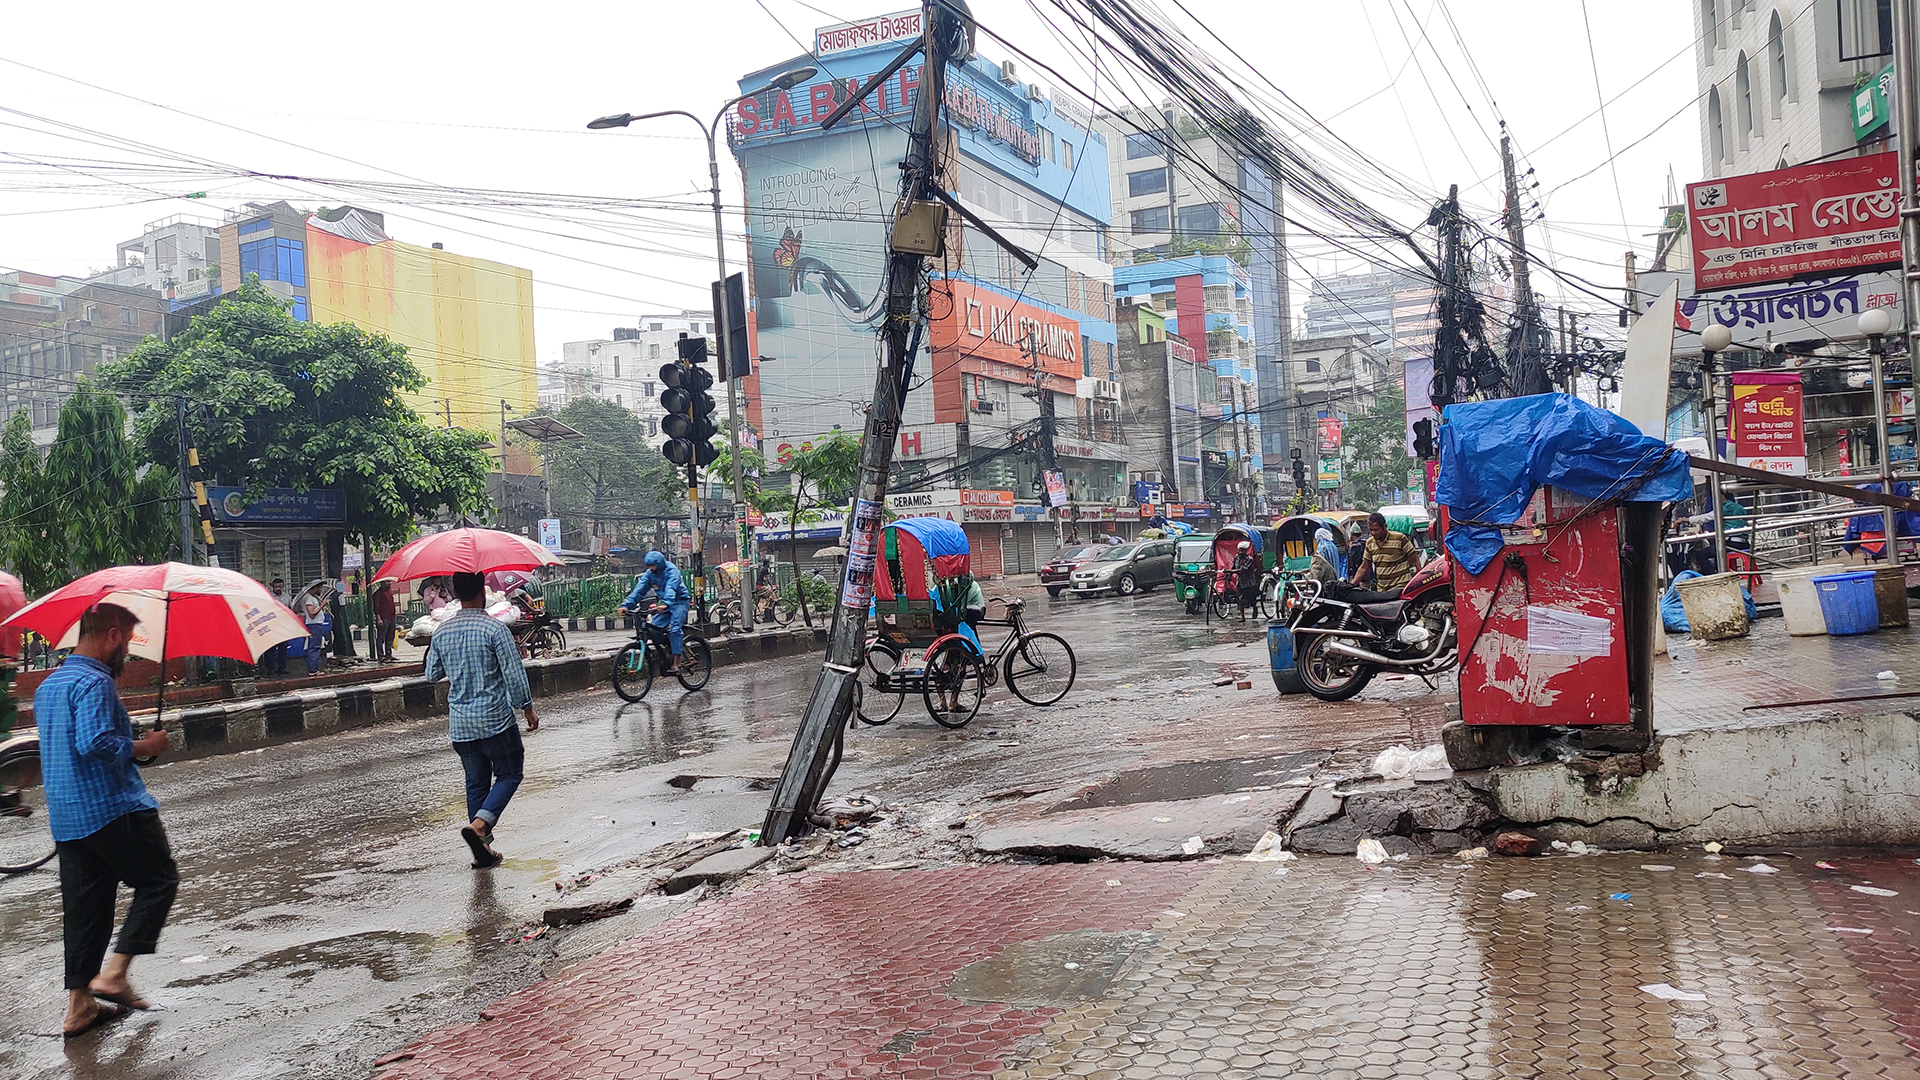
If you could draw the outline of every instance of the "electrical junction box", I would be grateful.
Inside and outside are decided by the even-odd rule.
[[[936,257],[943,255],[948,208],[941,203],[932,201],[912,201],[896,215],[890,242],[890,249],[897,253]]]

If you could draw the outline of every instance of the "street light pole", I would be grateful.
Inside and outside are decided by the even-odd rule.
[[[729,463],[738,556],[743,564],[741,617],[743,630],[750,631],[754,628],[755,605],[746,583],[751,581],[753,564],[751,530],[747,523],[738,392],[733,375],[736,366],[749,364],[749,357],[730,355],[732,317],[727,287],[728,271],[725,250],[724,214],[717,154],[717,129],[731,107],[753,94],[741,94],[725,101],[710,124],[685,110],[666,110],[637,115],[621,114],[596,119],[588,125],[591,130],[625,127],[635,121],[668,116],[683,116],[700,126],[707,146],[718,277],[715,308],[715,339],[719,353],[726,359],[722,373],[726,388],[730,434]],[[781,73],[771,80],[769,86],[787,91],[818,74],[816,68],[808,66]]]
[[[1719,425],[1715,385],[1717,377],[1714,369],[1715,355],[1731,346],[1731,330],[1723,324],[1713,323],[1702,329],[1702,395],[1707,424],[1707,451],[1710,460],[1719,461]],[[1715,561],[1714,573],[1726,571],[1726,526],[1721,493],[1721,478],[1719,472],[1710,470],[1708,480],[1714,530],[1713,550]]]

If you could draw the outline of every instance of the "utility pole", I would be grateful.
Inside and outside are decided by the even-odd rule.
[[[498,524],[505,529],[508,525],[507,432],[507,422],[511,405],[503,399],[499,402],[500,408],[500,424],[499,428],[500,444],[500,494],[498,518]]]
[[[1458,399],[1462,354],[1465,350],[1459,316],[1458,274],[1460,235],[1458,184],[1450,186],[1449,196],[1430,216],[1429,221],[1438,226],[1441,251],[1439,322],[1435,350],[1435,385],[1431,388],[1430,401],[1440,411]]]
[[[1553,388],[1542,364],[1544,329],[1541,325],[1540,314],[1530,287],[1529,266],[1517,174],[1509,137],[1503,133],[1500,144],[1507,202],[1505,222],[1512,250],[1516,298],[1515,316],[1517,324],[1509,335],[1507,365],[1510,392],[1517,397],[1549,392]]]
[[[1065,508],[1051,506],[1051,494],[1045,488],[1046,475],[1055,472],[1058,467],[1057,451],[1055,446],[1056,424],[1056,405],[1053,394],[1045,385],[1045,373],[1042,369],[1037,341],[1030,329],[1022,339],[1022,347],[1029,360],[1040,415],[1039,442],[1043,471],[1043,498],[1047,499],[1049,516],[1054,519],[1057,549],[1065,545],[1064,518]]]
[[[193,538],[195,514],[195,501],[193,495],[189,464],[188,403],[184,395],[177,398],[177,412],[179,455],[180,515],[181,537],[181,561],[190,565],[197,564]]]
[[[891,231],[887,261],[887,294],[882,334],[886,345],[865,423],[845,569],[828,639],[827,654],[770,803],[759,843],[771,847],[811,828],[810,817],[822,792],[829,759],[848,725],[865,645],[866,617],[881,556],[880,541],[888,476],[899,428],[899,418],[918,339],[919,289],[926,258],[943,252],[948,208],[1033,268],[1038,260],[1014,247],[944,190],[938,179],[937,132],[949,61],[965,61],[972,48],[971,14],[964,0],[933,0],[922,6],[923,34],[864,84],[877,89],[918,53],[925,61],[914,103],[907,154],[901,164],[901,195]],[[857,106],[865,93],[849,94],[820,125],[828,130]]]
[[[1916,26],[1912,0],[1891,0],[1895,86],[1889,95],[1900,179],[1900,240],[1902,260],[1905,331],[1909,358],[1920,355],[1920,329],[1915,326],[1920,317],[1920,188],[1914,172],[1920,165],[1920,110],[1915,95],[1920,92],[1920,71],[1916,70],[1915,40]],[[1874,391],[1882,492],[1890,494],[1885,390],[1880,349],[1875,349]],[[1888,565],[1898,564],[1896,523],[1891,509],[1883,514]]]

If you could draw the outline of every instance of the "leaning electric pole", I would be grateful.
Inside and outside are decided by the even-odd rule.
[[[886,347],[866,417],[844,574],[828,640],[827,655],[802,718],[762,830],[761,843],[770,847],[808,829],[836,748],[849,721],[865,646],[866,621],[876,572],[881,572],[879,547],[887,485],[905,392],[919,338],[921,277],[926,258],[943,253],[950,209],[996,242],[1010,247],[998,233],[960,204],[939,184],[936,145],[948,63],[966,60],[971,53],[972,21],[964,0],[934,0],[922,6],[922,36],[864,84],[877,89],[918,54],[924,58],[889,242],[885,318],[881,331]],[[857,91],[841,101],[820,126],[829,130],[855,108],[866,93]],[[1035,259],[1016,250],[1015,255],[1033,267]]]
[[[1536,300],[1531,289],[1519,184],[1509,136],[1503,134],[1500,145],[1505,182],[1506,202],[1505,224],[1512,250],[1512,265],[1515,290],[1515,320],[1508,334],[1506,364],[1508,392],[1517,397],[1550,392],[1552,385],[1543,363],[1545,332]]]

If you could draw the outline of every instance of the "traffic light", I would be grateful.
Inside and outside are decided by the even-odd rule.
[[[1433,421],[1429,418],[1422,418],[1413,424],[1415,456],[1423,461],[1435,457],[1435,445],[1433,439]]]
[[[668,439],[662,448],[663,455],[673,464],[706,466],[714,461],[718,453],[711,441],[717,430],[714,420],[715,401],[709,391],[713,384],[713,374],[706,368],[698,365],[706,358],[706,339],[683,336],[678,343],[681,361],[661,366],[660,376],[664,389],[659,398],[665,414],[659,426]]]
[[[1304,461],[1295,457],[1292,461],[1292,477],[1296,487],[1304,490],[1307,485],[1307,474]]]

